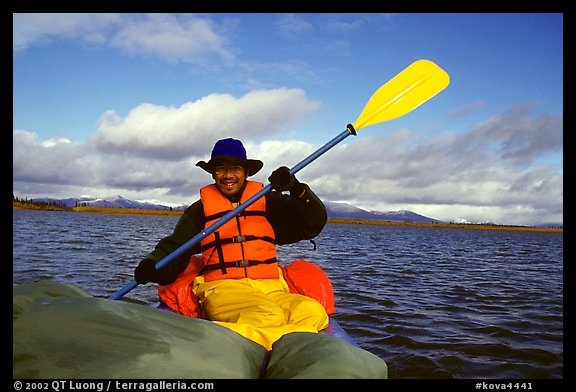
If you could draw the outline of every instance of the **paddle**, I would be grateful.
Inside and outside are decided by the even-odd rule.
[[[428,100],[447,87],[450,81],[449,75],[432,61],[426,60],[417,60],[377,90],[370,99],[354,124],[348,124],[344,131],[292,168],[289,173],[295,174],[303,168],[350,135],[356,135],[357,130],[367,126],[397,118],[408,113]],[[157,263],[154,268],[160,269],[169,263],[206,237],[214,232],[230,220],[267,193],[272,189],[272,185],[268,184],[261,190],[233,210],[227,213],[203,231],[199,233]],[[134,279],[109,298],[116,301],[139,285]]]

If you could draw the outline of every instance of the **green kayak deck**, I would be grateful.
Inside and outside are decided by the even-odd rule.
[[[385,361],[366,350],[331,335],[299,332],[285,335],[274,344],[271,351],[229,329],[206,320],[186,317],[152,307],[128,302],[96,298],[74,286],[50,281],[42,281],[13,287],[13,378],[66,379],[114,378],[119,379],[252,379],[257,378],[278,379],[301,378],[387,378],[388,370]]]

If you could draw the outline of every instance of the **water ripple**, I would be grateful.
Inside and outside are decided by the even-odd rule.
[[[333,316],[362,347],[387,361],[391,378],[494,378],[498,379],[563,378],[563,235],[556,233],[544,233],[349,225],[328,225],[316,241],[317,251],[307,242],[279,247],[278,256],[283,264],[296,259],[307,259],[320,265],[330,278],[334,287],[337,313]],[[158,240],[172,231],[178,217],[159,217],[14,210],[13,225],[13,284],[49,279],[74,284],[96,296],[109,297],[133,278],[133,270],[141,259],[153,249]],[[157,299],[156,286],[140,285],[127,295],[134,301],[152,302]]]

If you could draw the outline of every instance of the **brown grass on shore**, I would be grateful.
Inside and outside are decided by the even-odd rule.
[[[181,210],[172,210],[168,209],[164,210],[149,210],[145,209],[125,208],[94,207],[86,206],[81,207],[76,207],[72,208],[73,211],[78,212],[98,213],[117,214],[149,215],[164,216],[166,215],[171,216],[179,216],[184,212]]]
[[[369,220],[329,218],[327,223],[340,224],[354,224],[371,225],[394,226],[419,227],[442,228],[455,228],[485,230],[511,230],[524,231],[547,232],[563,232],[563,227],[557,227],[551,228],[507,225],[462,224],[456,223],[421,223],[405,222],[385,221]],[[25,203],[13,202],[13,208],[43,210],[56,210],[93,213],[122,214],[147,215],[164,216],[179,216],[184,212],[180,210],[151,210],[127,208],[88,207],[64,207],[52,205],[38,205],[34,203]]]
[[[184,212],[180,210],[149,210],[145,209],[123,208],[97,207],[86,206],[76,207],[67,207],[55,204],[23,202],[13,202],[13,208],[20,209],[39,210],[62,211],[97,213],[118,214],[149,215],[158,215],[162,216],[165,215],[178,216]]]
[[[13,208],[18,209],[38,210],[61,211],[71,211],[72,208],[59,205],[55,204],[45,203],[39,203],[25,202],[13,201]]]
[[[406,222],[384,221],[348,219],[330,218],[327,223],[354,224],[367,224],[372,225],[395,226],[423,227],[442,228],[457,228],[483,230],[507,230],[526,231],[549,232],[563,232],[563,227],[557,227],[552,228],[538,227],[523,226],[507,225],[471,224],[449,223],[422,223]]]

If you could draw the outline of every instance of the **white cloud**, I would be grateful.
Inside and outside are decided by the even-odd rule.
[[[540,155],[562,150],[563,142],[563,121],[562,117],[547,114],[538,116],[533,115],[533,104],[522,102],[514,105],[506,112],[493,116],[483,123],[472,128],[465,137],[461,138],[458,146],[460,151],[467,153],[474,153],[469,146],[472,146],[483,154],[491,149],[495,150],[494,155],[510,164],[519,165],[525,165]]]
[[[107,112],[99,118],[98,130],[91,142],[102,151],[127,153],[152,158],[159,158],[169,160],[178,160],[192,156],[202,157],[211,150],[214,142],[221,138],[242,135],[246,138],[268,137],[285,131],[287,127],[307,117],[318,108],[319,103],[308,99],[302,89],[255,90],[237,99],[230,94],[211,94],[194,102],[186,103],[177,108],[146,104],[142,104],[130,111],[123,120],[115,112]]]
[[[530,111],[519,112],[513,109],[474,127],[464,134],[444,133],[435,138],[407,129],[381,136],[358,136],[336,146],[296,175],[301,181],[309,183],[322,199],[344,201],[365,209],[380,210],[408,209],[439,220],[489,221],[500,224],[534,224],[544,222],[562,222],[563,200],[563,177],[558,168],[541,162],[541,158],[562,148],[557,136],[561,132],[562,120],[552,116],[533,116]],[[41,190],[75,189],[79,194],[116,194],[135,199],[156,199],[174,203],[189,203],[195,200],[199,188],[212,180],[209,175],[194,165],[198,160],[207,160],[215,141],[222,137],[234,137],[242,140],[250,158],[263,160],[265,167],[253,178],[265,182],[272,171],[282,165],[292,167],[322,146],[288,138],[285,127],[313,110],[317,104],[306,99],[302,90],[280,90],[254,91],[238,99],[228,95],[212,95],[177,108],[141,104],[123,119],[107,113],[92,143],[80,144],[59,140],[38,141],[34,133],[15,129],[13,168],[15,193],[30,197]],[[537,128],[545,130],[551,141],[537,145],[530,141]],[[512,160],[509,153],[509,140],[526,140],[530,148],[510,147],[515,154]]]
[[[150,14],[144,19],[133,21],[117,31],[110,39],[111,46],[119,48],[129,53],[152,55],[162,58],[169,62],[201,63],[211,56],[217,56],[220,60],[230,61],[235,57],[226,47],[226,39],[218,33],[214,22],[208,19],[201,18],[191,15],[177,17],[169,14]]]
[[[82,14],[72,13],[26,13],[24,14],[13,14],[13,51],[17,52],[25,50],[32,46],[49,42],[55,42],[63,40],[74,40],[93,43],[102,44],[106,43],[111,32],[115,28],[122,25],[121,15],[117,14],[96,13],[90,14],[86,13]]]
[[[42,144],[39,144],[43,147],[53,147],[62,144],[67,144],[72,142],[68,139],[64,138],[50,138],[40,143]]]
[[[63,41],[80,42],[115,48],[127,54],[150,56],[171,63],[180,62],[194,64],[205,64],[210,62],[213,57],[220,61],[228,62],[234,59],[232,51],[227,48],[227,39],[215,22],[208,19],[189,14],[174,15],[170,14],[142,14],[70,13],[63,14],[55,13],[27,13],[25,14],[13,14],[13,52],[21,52],[35,45]]]
[[[353,139],[350,144],[337,146],[305,173],[311,184],[324,199],[348,201],[357,206],[370,209],[388,210],[394,205],[406,210],[406,205],[415,205],[419,213],[433,212],[432,217],[443,220],[450,220],[462,217],[471,220],[490,220],[496,223],[512,223],[529,224],[544,221],[562,221],[563,195],[563,178],[560,167],[540,163],[541,158],[562,150],[562,119],[554,116],[533,116],[528,109],[519,110],[516,106],[506,112],[472,128],[464,134],[443,134],[435,138],[417,139],[417,133],[404,130],[385,136],[375,137],[364,136]],[[547,213],[553,215],[545,220]]]

